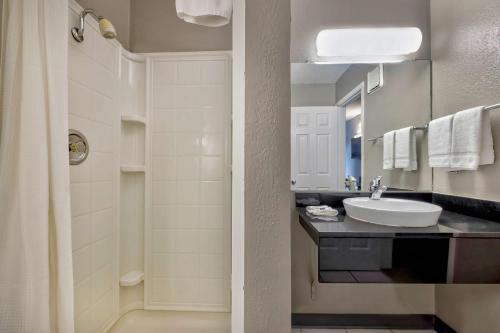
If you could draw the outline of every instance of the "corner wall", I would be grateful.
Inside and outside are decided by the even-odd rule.
[[[246,22],[245,45],[246,71],[245,86],[245,174],[245,295],[245,333],[259,333],[263,332],[284,333],[291,333],[290,230],[291,198],[290,185],[290,65],[289,59],[290,45],[290,0],[246,0]]]
[[[433,73],[433,119],[473,106],[494,104],[500,102],[500,2],[496,0],[443,0],[431,2],[431,21]],[[500,285],[436,285],[436,314],[461,333],[483,333],[500,332],[500,321],[498,317],[500,306]],[[496,164],[482,167],[475,172],[447,173],[434,169],[434,192],[500,201],[500,161],[500,112],[494,110],[491,114],[496,156]]]

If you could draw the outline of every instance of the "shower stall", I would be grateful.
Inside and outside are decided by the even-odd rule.
[[[69,90],[69,128],[80,132],[87,140],[88,156],[83,163],[70,166],[75,322],[75,332],[106,332],[121,318],[132,310],[165,310],[190,312],[177,316],[166,312],[144,313],[145,320],[183,320],[194,325],[197,312],[203,320],[225,320],[221,327],[229,327],[231,258],[231,65],[229,52],[210,52],[135,54],[124,49],[116,40],[103,38],[98,22],[87,18],[82,42],[69,36],[68,54]],[[82,7],[70,0],[69,27],[79,24]],[[108,20],[104,28],[109,38],[110,25]]]

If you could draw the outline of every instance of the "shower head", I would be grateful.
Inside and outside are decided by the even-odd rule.
[[[89,14],[95,18],[99,22],[99,26],[101,34],[104,38],[111,39],[116,38],[117,34],[115,29],[111,22],[103,17],[97,15],[93,9],[84,9],[80,14],[79,19],[80,23],[80,27],[73,27],[71,30],[72,35],[77,42],[83,42],[84,38],[85,18],[86,15]]]
[[[99,21],[99,26],[101,34],[104,38],[111,39],[112,39],[116,38],[117,34],[115,29],[111,22],[108,19],[102,18]]]

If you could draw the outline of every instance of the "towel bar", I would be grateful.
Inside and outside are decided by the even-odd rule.
[[[500,108],[500,103],[498,103],[485,107],[484,109],[485,111],[489,111],[493,110],[498,109]],[[428,126],[428,124],[427,124],[423,126],[414,126],[413,129],[416,130],[427,130]],[[377,136],[379,137],[370,138],[366,141],[372,142],[375,142],[384,137],[382,136]]]
[[[413,126],[413,130],[420,130],[424,131],[427,130],[428,126],[429,125],[426,125],[422,126]],[[368,141],[370,142],[374,142],[378,140],[383,138],[383,136],[378,136],[380,137],[369,138]]]

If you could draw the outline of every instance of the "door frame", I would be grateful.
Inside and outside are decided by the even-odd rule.
[[[362,129],[361,152],[361,191],[365,190],[365,183],[366,181],[364,176],[365,162],[365,139],[364,141],[365,133],[365,113],[364,115],[365,107],[365,97],[366,99],[365,90],[365,83],[363,80],[362,82],[340,99],[339,99],[335,105],[341,107],[345,108],[348,104],[359,97],[360,97],[361,101],[361,125]]]

